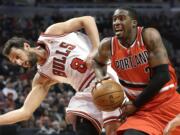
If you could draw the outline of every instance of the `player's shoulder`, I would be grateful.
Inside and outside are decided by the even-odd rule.
[[[37,85],[48,86],[52,85],[56,83],[58,83],[54,80],[53,80],[50,78],[46,76],[39,72],[37,72],[34,77],[33,80],[33,86]]]
[[[111,43],[112,37],[106,37],[102,39],[100,43],[102,45],[110,45]]]
[[[150,27],[146,28],[144,28],[143,31],[143,35],[146,36],[153,36],[157,34],[159,34],[159,32],[156,28]]]
[[[102,39],[100,43],[100,50],[108,54],[109,53],[111,52],[111,39],[113,38],[109,37],[106,37]]]
[[[149,28],[144,28],[142,33],[143,39],[143,40],[147,41],[151,41],[154,40],[152,41],[159,39],[160,38],[160,34],[158,30],[157,29],[152,27],[147,27]]]
[[[85,32],[81,31],[77,31],[73,32],[69,33],[69,34],[78,36],[79,37],[89,38],[88,37],[88,36]]]
[[[105,37],[100,41],[103,42],[107,42],[111,41],[112,37]]]
[[[33,81],[39,83],[46,81],[48,78],[40,72],[37,72],[34,77]]]

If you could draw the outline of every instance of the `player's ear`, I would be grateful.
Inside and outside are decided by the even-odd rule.
[[[24,43],[24,46],[23,46],[25,50],[27,50],[31,47],[30,46],[28,43]]]
[[[137,20],[132,20],[132,26],[133,28],[137,27]]]

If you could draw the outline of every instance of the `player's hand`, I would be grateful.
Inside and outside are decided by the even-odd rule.
[[[122,107],[122,113],[121,118],[122,120],[129,116],[134,114],[137,110],[137,108],[133,105],[131,101],[128,101],[127,103],[126,101]]]
[[[97,79],[96,84],[101,83],[102,83],[102,81],[111,79],[109,78],[111,77],[107,75],[102,78],[100,79]]]
[[[172,131],[177,127],[175,126],[180,126],[176,123],[179,123],[180,119],[178,116],[177,117],[170,121],[167,125],[164,130],[163,135],[171,135],[171,131]]]
[[[137,109],[133,104],[128,104],[126,105],[122,108],[123,112],[126,116],[129,116],[135,113]]]
[[[92,68],[93,60],[95,56],[97,51],[92,51],[87,57],[85,61],[88,68]]]
[[[104,78],[100,78],[98,79],[97,77],[97,79],[93,86],[92,86],[94,90],[98,85],[102,84],[102,81],[107,80],[111,79],[110,78],[108,75],[106,76],[102,77]]]

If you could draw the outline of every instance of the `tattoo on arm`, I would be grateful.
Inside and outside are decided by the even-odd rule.
[[[146,46],[148,50],[149,56],[149,63],[150,67],[152,67],[162,64],[168,64],[169,62],[167,53],[166,48],[165,48],[160,35],[158,31],[152,28],[148,28],[144,33],[144,38]]]

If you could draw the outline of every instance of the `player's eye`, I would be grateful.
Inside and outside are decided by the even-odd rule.
[[[20,58],[17,54],[15,58],[18,59]]]
[[[117,18],[115,17],[113,17],[113,21],[116,21]]]
[[[118,19],[120,21],[124,21],[126,18],[126,16],[122,15],[118,15],[120,16],[115,16],[113,17],[113,21],[116,21]]]
[[[126,19],[126,17],[122,15],[123,16],[118,16],[118,19],[122,21]]]

